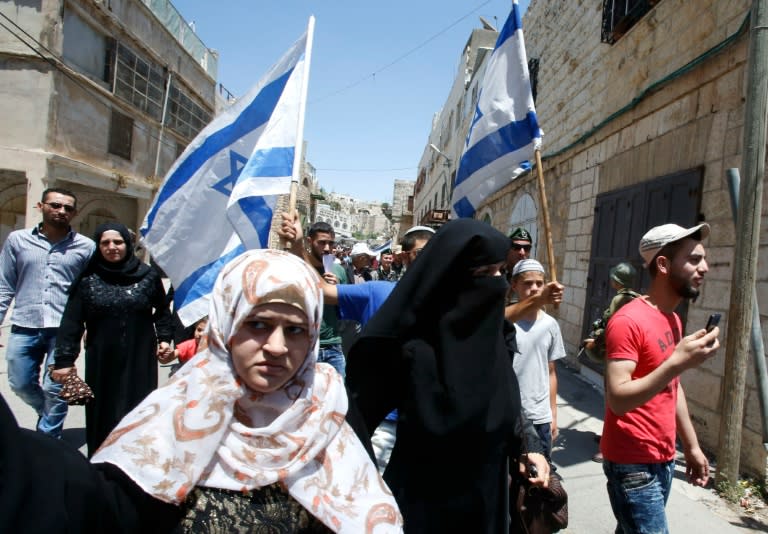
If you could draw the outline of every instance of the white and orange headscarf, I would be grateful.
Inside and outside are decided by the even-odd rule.
[[[106,462],[116,465],[149,494],[165,502],[181,504],[194,486],[250,491],[279,482],[305,508],[335,532],[364,533],[402,532],[402,519],[395,500],[345,419],[348,403],[342,379],[330,365],[316,362],[322,309],[320,282],[316,272],[295,256],[276,250],[255,250],[244,253],[225,266],[215,284],[211,301],[207,334],[208,347],[185,364],[166,385],[153,392],[120,422],[91,460],[95,463]],[[283,388],[268,394],[254,393],[243,384],[235,372],[228,348],[230,340],[255,307],[270,302],[285,302],[301,308],[307,315],[311,340],[310,351],[294,377]]]

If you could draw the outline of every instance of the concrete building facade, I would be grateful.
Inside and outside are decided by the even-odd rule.
[[[437,226],[447,222],[450,209],[451,194],[459,161],[474,110],[487,59],[494,47],[498,32],[487,27],[473,30],[463,49],[456,77],[442,109],[434,115],[428,140],[420,159],[414,192],[413,223]]]
[[[0,18],[13,31],[0,31],[0,113],[5,127],[0,132],[0,241],[12,230],[33,225],[41,218],[35,207],[46,187],[56,186],[70,189],[77,194],[79,213],[72,226],[88,236],[104,220],[117,220],[137,229],[165,172],[196,134],[210,121],[215,109],[217,56],[197,38],[170,2],[143,0],[39,0],[30,2],[0,2]]]
[[[395,242],[399,242],[404,232],[414,225],[413,220],[413,198],[415,182],[408,180],[395,180],[393,187],[393,200],[391,212],[392,216],[392,236]]]
[[[550,213],[556,273],[567,288],[565,300],[556,313],[572,363],[591,321],[610,298],[606,271],[618,261],[632,261],[643,273],[636,243],[649,227],[671,221],[688,226],[706,220],[714,229],[707,241],[709,270],[699,301],[681,309],[686,334],[703,327],[710,312],[723,312],[721,348],[716,357],[682,375],[693,420],[703,448],[712,454],[718,447],[723,386],[728,306],[736,238],[725,175],[726,169],[741,166],[748,36],[746,21],[751,3],[746,0],[661,0],[657,2],[628,2],[641,10],[614,14],[608,7],[618,3],[591,1],[532,0],[524,19],[527,56],[538,64],[536,108],[544,134],[543,163]],[[492,196],[477,216],[488,216],[495,227],[506,231],[509,222],[522,215],[539,231],[539,241],[543,241],[541,205],[534,175],[523,175]],[[742,441],[741,469],[765,476],[766,460],[754,372],[748,374]],[[768,329],[768,270],[759,269],[757,286],[763,333]],[[759,266],[768,263],[768,219],[764,199]],[[542,243],[536,255],[546,264],[546,245]],[[645,290],[649,280],[646,272],[635,289]],[[582,367],[584,374],[600,373],[602,369]]]

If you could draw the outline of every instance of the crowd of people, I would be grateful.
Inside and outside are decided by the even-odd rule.
[[[0,252],[0,322],[15,301],[6,353],[10,386],[39,416],[36,432],[21,429],[0,397],[0,531],[146,532],[524,532],[515,499],[520,484],[546,487],[555,468],[551,452],[557,436],[557,360],[566,356],[558,321],[545,310],[562,302],[565,286],[547,279],[545,267],[531,256],[533,240],[526,228],[515,228],[509,236],[473,218],[453,220],[437,230],[419,225],[404,232],[400,245],[374,253],[365,242],[344,250],[329,224],[317,221],[304,232],[297,213],[284,213],[279,231],[290,250],[248,250],[227,264],[216,279],[208,314],[194,325],[194,338],[174,346],[173,321],[160,273],[137,258],[134,239],[126,225],[109,222],[98,227],[91,241],[70,228],[78,203],[73,192],[51,187],[38,204],[43,221],[33,229],[12,232]],[[667,224],[649,229],[638,245],[651,282],[645,296],[634,292],[634,270],[628,262],[610,271],[618,294],[587,346],[605,365],[606,412],[599,448],[618,533],[667,532],[665,508],[674,468],[675,437],[681,437],[690,483],[706,485],[710,470],[691,423],[679,374],[711,358],[719,346],[717,327],[684,336],[676,305],[697,296],[708,268],[703,242],[711,232],[707,223],[688,228]],[[86,405],[87,459],[60,438],[67,405],[59,396],[61,383],[75,371],[82,344],[85,350],[84,376],[96,397]],[[169,381],[158,388],[158,363],[177,362]],[[45,510],[32,511],[41,499]]]

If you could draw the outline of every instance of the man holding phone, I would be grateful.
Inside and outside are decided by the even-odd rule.
[[[648,293],[624,306],[611,318],[606,331],[606,412],[601,444],[610,503],[622,533],[627,534],[638,532],[668,532],[665,508],[674,472],[675,436],[679,436],[683,446],[688,479],[693,485],[705,486],[709,477],[709,463],[698,443],[679,378],[683,371],[697,366],[713,356],[719,345],[719,329],[715,325],[710,332],[703,328],[682,338],[682,324],[674,310],[683,300],[697,298],[708,268],[703,241],[711,232],[707,223],[687,229],[675,224],[666,224],[652,228],[641,238],[639,250],[651,277]]]

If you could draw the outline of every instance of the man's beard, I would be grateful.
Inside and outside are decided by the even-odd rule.
[[[696,300],[700,293],[700,289],[692,287],[690,280],[684,278],[676,274],[672,274],[670,278],[671,283],[674,290],[679,297],[686,299]]]
[[[69,221],[66,219],[60,219],[52,216],[50,217],[44,217],[44,222],[49,226],[58,229],[63,230],[69,228]]]

